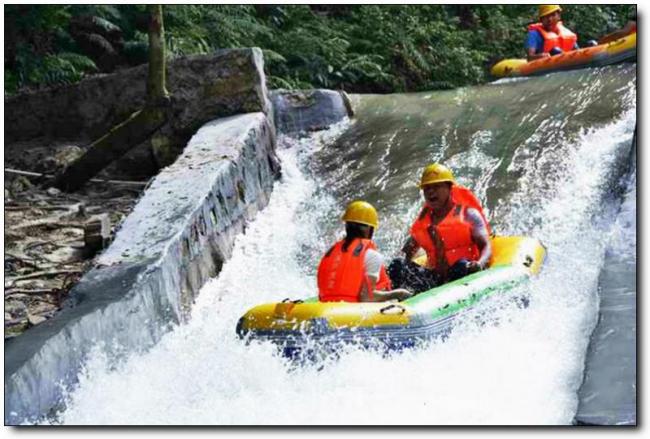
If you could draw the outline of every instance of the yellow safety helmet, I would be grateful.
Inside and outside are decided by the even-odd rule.
[[[420,189],[427,185],[437,183],[443,182],[447,182],[456,183],[452,171],[447,167],[438,163],[433,164],[429,165],[423,171],[419,185]]]
[[[378,225],[378,215],[374,207],[370,203],[363,201],[354,201],[348,205],[342,218],[343,222],[353,222],[367,225],[377,229]]]
[[[562,11],[560,5],[539,5],[539,18],[541,18],[557,11]]]

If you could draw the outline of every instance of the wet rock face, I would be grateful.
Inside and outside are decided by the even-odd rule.
[[[47,136],[52,139],[67,138],[93,140],[106,133],[110,128],[126,119],[129,115],[145,105],[147,64],[113,74],[92,77],[73,85],[18,95],[5,99],[5,141],[9,142]],[[250,112],[270,113],[270,107],[266,94],[262,54],[258,48],[222,50],[211,55],[180,58],[168,63],[167,88],[174,97],[175,106],[180,112],[173,128],[189,130],[189,137],[204,123],[215,118]]]
[[[158,175],[122,225],[110,247],[98,258],[97,264],[73,289],[63,311],[5,344],[5,424],[15,424],[39,418],[60,403],[61,393],[60,382],[70,385],[76,381],[77,373],[90,348],[97,343],[105,345],[109,356],[127,352],[144,350],[156,343],[172,324],[186,320],[195,297],[204,283],[219,272],[224,261],[230,258],[235,238],[254,215],[268,203],[273,184],[279,173],[273,126],[264,113],[257,112],[215,120],[205,125],[194,135],[178,160]]]
[[[326,129],[331,125],[341,121],[345,118],[353,116],[352,106],[347,93],[330,90],[313,90],[299,91],[273,90],[270,96],[274,109],[275,124],[278,131],[284,134],[298,135],[305,133]]]

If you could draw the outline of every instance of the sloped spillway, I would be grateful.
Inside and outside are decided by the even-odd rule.
[[[380,96],[356,96],[356,122],[299,140],[279,138],[279,153],[283,162],[283,178],[276,184],[268,207],[236,241],[232,259],[225,263],[219,277],[203,287],[190,322],[177,328],[147,353],[134,355],[118,363],[107,361],[100,348],[90,357],[76,390],[69,394],[67,407],[53,422],[69,424],[424,424],[448,425],[505,424],[545,425],[570,424],[575,417],[588,342],[598,316],[597,285],[606,260],[605,251],[622,198],[619,182],[629,168],[631,141],[636,121],[636,74],[634,65],[578,71],[443,92]],[[314,295],[317,260],[341,232],[340,213],[345,203],[359,197],[376,205],[381,216],[376,242],[389,257],[397,252],[421,202],[415,184],[424,165],[440,160],[453,168],[460,182],[474,188],[485,204],[495,229],[500,233],[533,235],[543,241],[549,252],[544,272],[526,288],[531,304],[524,310],[506,303],[488,304],[457,326],[446,341],[387,357],[375,352],[352,349],[335,360],[302,367],[287,364],[269,344],[242,344],[234,332],[237,320],[245,310],[258,303]]]

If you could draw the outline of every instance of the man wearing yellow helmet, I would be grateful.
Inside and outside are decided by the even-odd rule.
[[[539,22],[529,25],[525,47],[529,61],[538,59],[577,49],[577,36],[562,24],[560,13],[563,9],[558,5],[539,5]]]
[[[457,184],[450,169],[443,165],[435,163],[426,167],[422,175],[419,186],[422,192],[425,203],[410,230],[410,236],[401,250],[405,253],[406,259],[397,258],[392,261],[388,269],[391,279],[395,286],[408,288],[416,292],[422,292],[448,281],[457,279],[486,268],[492,255],[492,250],[489,237],[491,231],[479,201],[468,189]],[[420,247],[427,253],[427,263],[424,268],[410,261]]]
[[[348,302],[377,302],[393,299],[401,300],[410,297],[411,293],[404,289],[391,290],[391,281],[387,274],[382,255],[377,250],[372,238],[374,231],[378,225],[378,214],[372,205],[363,201],[354,201],[348,205],[342,218],[346,226],[346,236],[331,247],[321,260],[318,269],[317,277],[319,292],[319,300],[323,302],[343,301]]]

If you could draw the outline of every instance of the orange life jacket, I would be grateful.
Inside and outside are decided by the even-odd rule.
[[[453,184],[451,192],[452,201],[457,204],[476,209],[480,214],[486,225],[488,234],[490,237],[492,234],[491,227],[485,215],[481,204],[477,197],[473,193],[472,191],[465,187],[457,184]]]
[[[577,41],[577,36],[567,28],[563,26],[562,22],[558,22],[555,31],[546,31],[541,23],[535,23],[528,26],[529,31],[537,30],[544,39],[543,53],[550,53],[553,48],[558,47],[562,49],[562,51],[567,52],[573,50]]]
[[[472,238],[471,232],[472,224],[465,218],[467,208],[474,208],[480,213],[488,229],[488,234],[492,233],[479,201],[470,190],[464,187],[454,184],[451,191],[452,201],[454,205],[445,218],[436,225],[432,224],[431,209],[425,205],[410,230],[410,234],[420,247],[424,249],[427,255],[427,266],[432,269],[436,268],[438,259],[436,246],[432,237],[434,231],[441,239],[444,246],[441,250],[449,268],[463,258],[471,261],[479,259],[481,253]]]
[[[343,301],[348,302],[359,302],[359,295],[364,282],[368,285],[368,279],[365,273],[364,258],[368,249],[376,250],[375,244],[369,239],[357,238],[348,246],[347,250],[343,251],[344,239],[338,242],[324,255],[319,264],[317,277],[319,292],[319,300],[323,302]],[[385,268],[382,264],[378,281],[375,286],[375,290],[388,290],[392,288],[390,279]],[[369,291],[371,299],[373,293]]]

